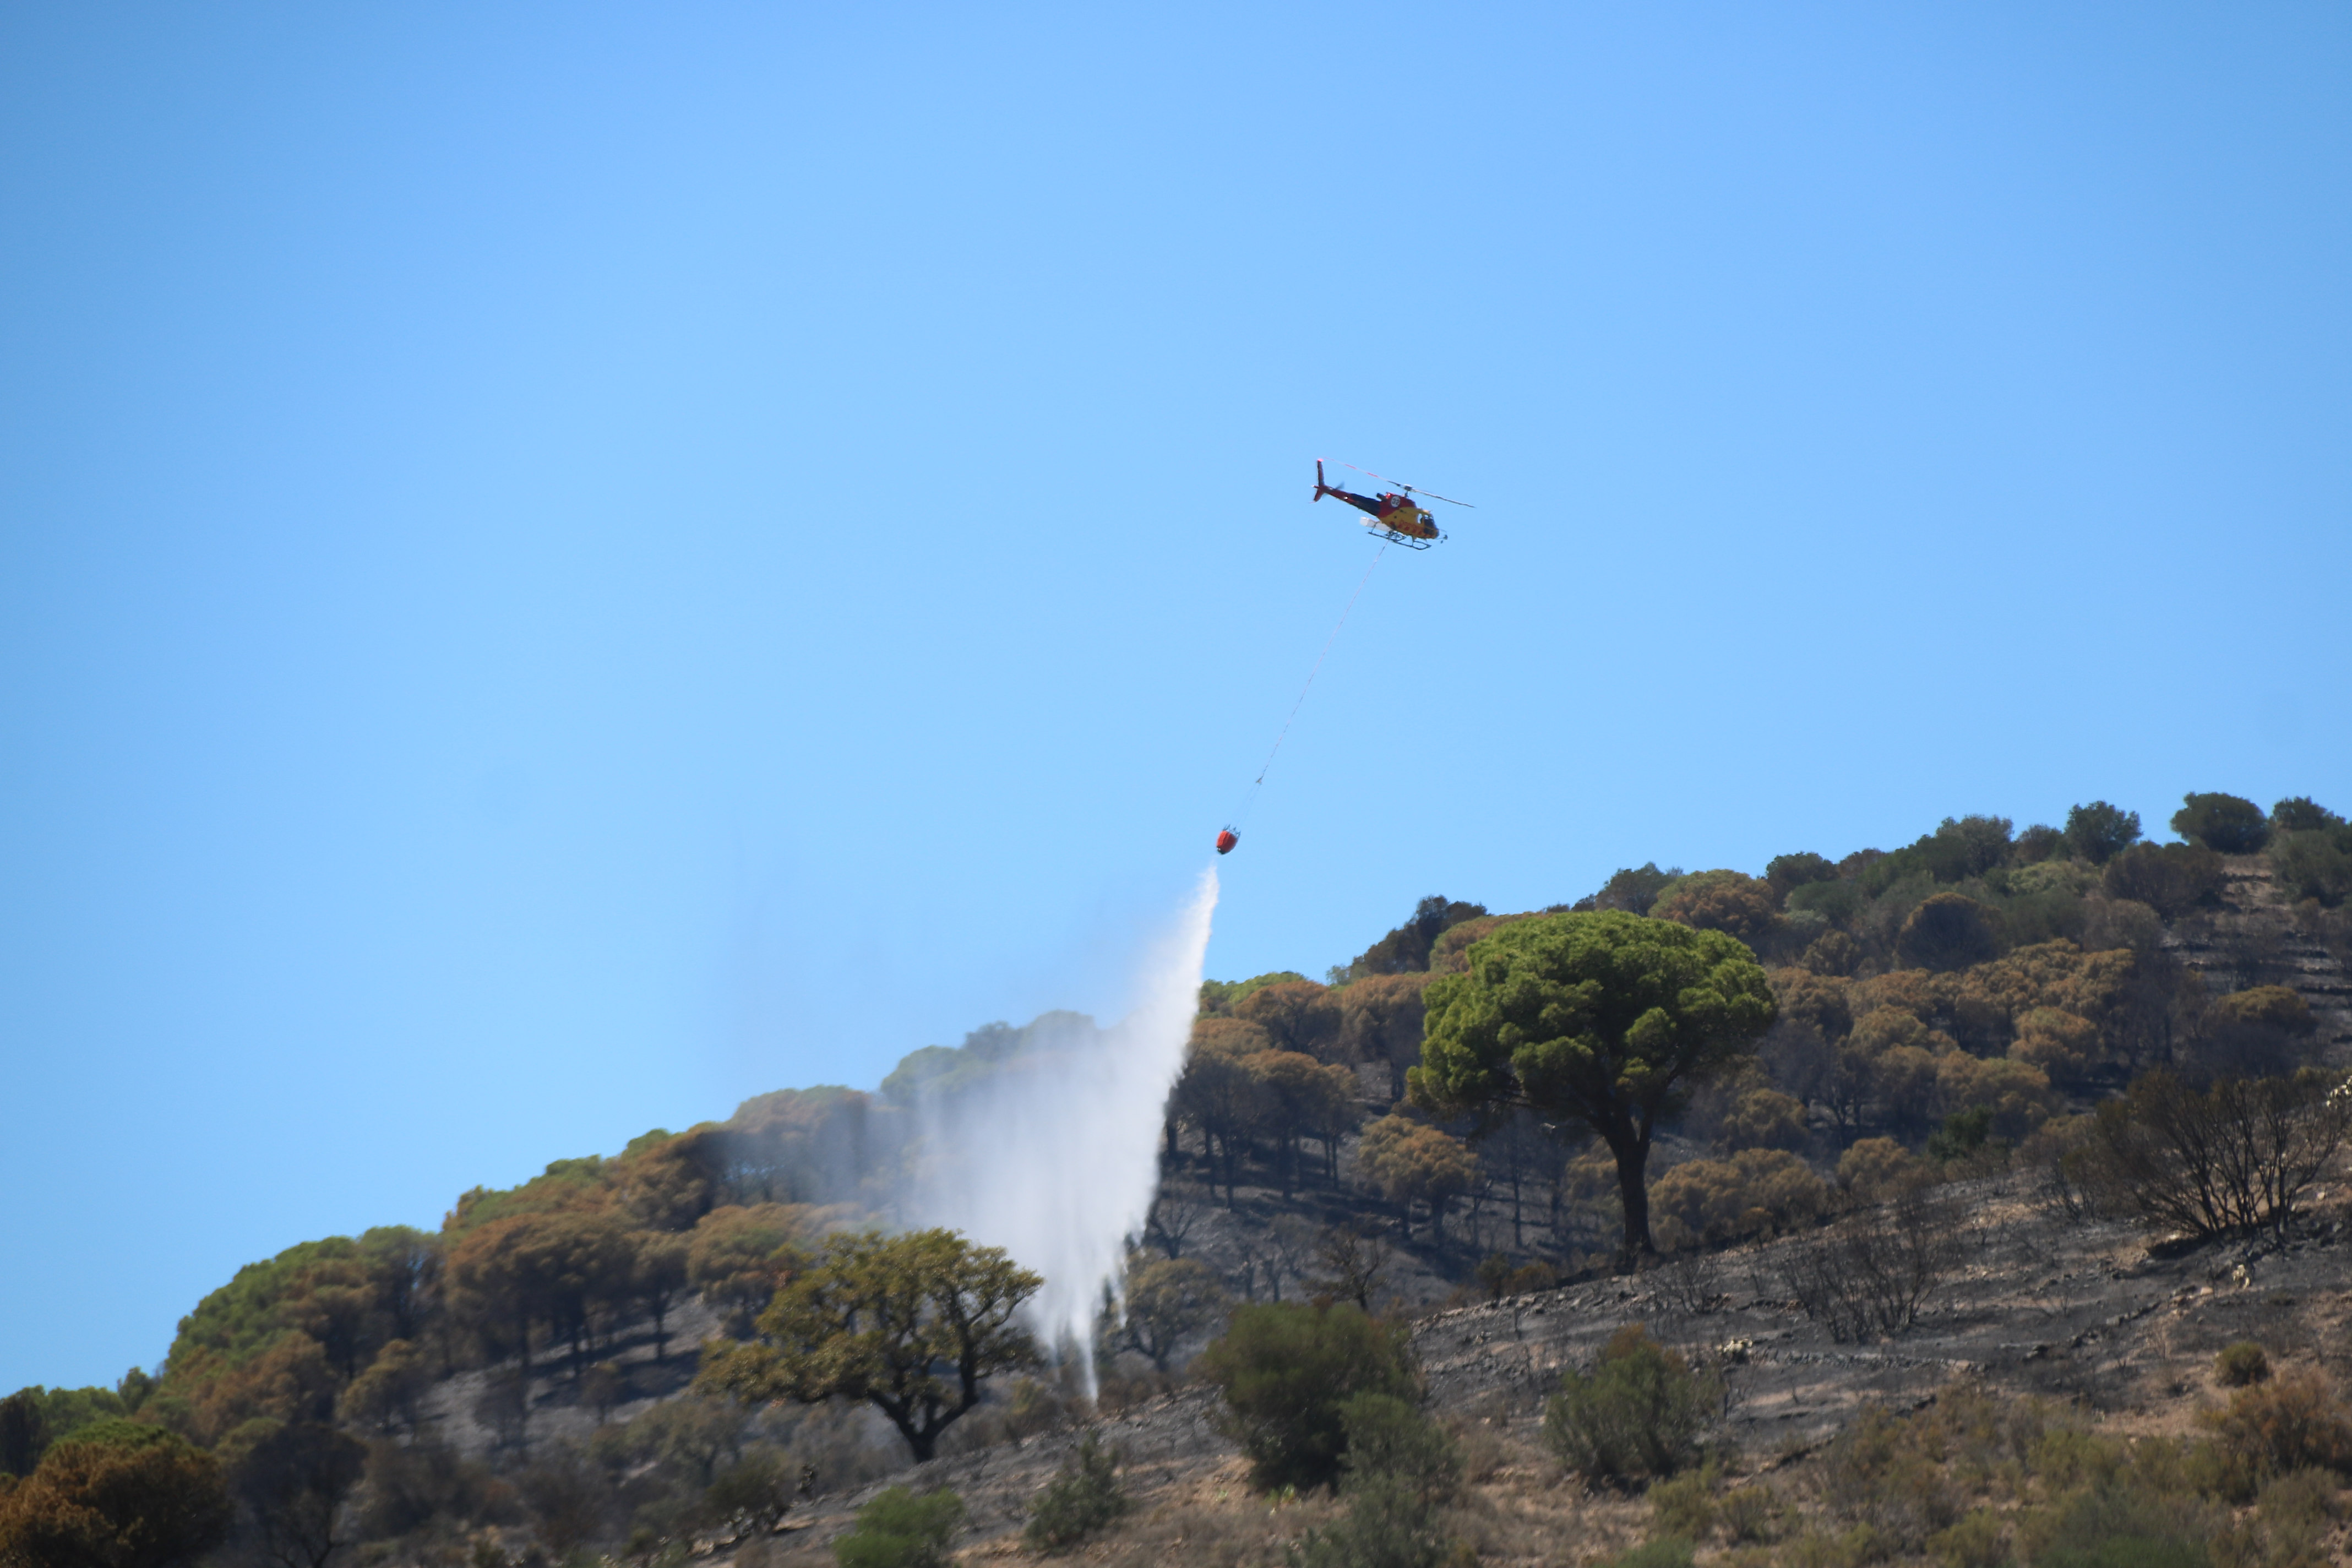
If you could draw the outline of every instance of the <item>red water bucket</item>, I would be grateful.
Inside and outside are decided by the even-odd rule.
[[[1229,827],[1220,831],[1215,840],[1215,849],[1221,855],[1230,853],[1238,842],[1238,836]]]

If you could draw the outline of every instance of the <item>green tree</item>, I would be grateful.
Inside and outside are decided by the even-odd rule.
[[[54,1445],[30,1477],[0,1494],[0,1568],[169,1568],[210,1550],[227,1537],[232,1508],[215,1458],[161,1428],[114,1418]]]
[[[1171,1371],[1171,1359],[1185,1339],[1216,1324],[1231,1308],[1231,1298],[1217,1272],[1196,1259],[1151,1258],[1136,1256],[1127,1275],[1126,1343],[1147,1357],[1163,1373]]]
[[[1419,1502],[1433,1506],[1450,1501],[1459,1489],[1463,1468],[1458,1444],[1415,1403],[1391,1394],[1366,1392],[1350,1396],[1339,1409],[1347,1444],[1341,1458],[1344,1490],[1353,1489],[1376,1478],[1388,1478],[1402,1483]]]
[[[868,1233],[831,1237],[814,1265],[784,1286],[758,1321],[764,1342],[720,1347],[708,1355],[697,1386],[761,1403],[786,1399],[813,1404],[838,1397],[869,1402],[893,1423],[919,1463],[933,1458],[941,1431],[979,1404],[987,1377],[1039,1362],[1031,1335],[1011,1321],[1019,1307],[1044,1284],[1042,1278],[1015,1265],[1000,1248],[976,1247],[954,1231],[932,1229],[887,1237]]]
[[[1654,1252],[1648,1215],[1646,1164],[1657,1123],[1680,1110],[1695,1087],[1742,1060],[1776,1016],[1765,973],[1748,949],[1730,936],[1614,911],[1540,916],[1504,928],[1472,948],[1470,973],[1440,978],[1430,985],[1423,1063],[1408,1077],[1414,1099],[1439,1110],[1496,1113],[1517,1103],[1589,1127],[1609,1148],[1617,1166],[1627,1254]]]
[[[386,1338],[417,1342],[437,1302],[437,1289],[445,1258],[442,1239],[408,1226],[374,1227],[362,1234],[358,1241]]]
[[[2127,812],[2100,799],[2070,807],[2063,832],[2073,851],[2094,865],[2102,866],[2141,837],[2141,822],[2137,812]]]
[[[2273,804],[2269,820],[2274,833],[2315,831],[2346,826],[2345,818],[2306,796],[2284,798]]]
[[[1339,1489],[1349,1507],[1329,1527],[1309,1531],[1290,1556],[1293,1568],[1436,1568],[1447,1554],[1437,1510],[1457,1491],[1461,1470],[1460,1456],[1452,1437],[1409,1401],[1387,1394],[1366,1393],[1353,1396],[1339,1407],[1346,1442]]]
[[[2170,826],[2184,838],[2222,854],[2251,854],[2266,847],[2272,827],[2264,813],[2252,801],[2222,793],[2186,794],[2183,807],[2171,817]]]
[[[1372,1319],[1350,1303],[1312,1307],[1292,1303],[1264,1303],[1238,1308],[1225,1334],[1207,1347],[1195,1367],[1223,1396],[1226,1410],[1220,1423],[1252,1461],[1255,1478],[1262,1486],[1319,1486],[1336,1479],[1347,1442],[1342,1408],[1354,1394],[1374,1393],[1417,1401],[1421,1389],[1407,1350],[1407,1330]]]

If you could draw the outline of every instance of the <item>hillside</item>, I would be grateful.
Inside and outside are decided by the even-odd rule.
[[[748,1409],[696,1388],[708,1350],[752,1342],[759,1310],[836,1235],[898,1225],[948,1125],[970,1144],[1033,1083],[1063,1079],[1117,1036],[1067,1013],[913,1052],[878,1089],[782,1089],[682,1133],[656,1129],[617,1154],[562,1161],[519,1188],[462,1194],[436,1234],[395,1227],[302,1244],[246,1269],[184,1318],[163,1375],[105,1390],[24,1390],[0,1404],[0,1468],[31,1475],[46,1448],[119,1417],[215,1455],[234,1477],[283,1431],[350,1445],[332,1555],[383,1564],[551,1561],[583,1553],[740,1563],[818,1553],[877,1488],[908,1478],[963,1495],[962,1548],[983,1557],[1014,1552],[1025,1510],[1091,1418],[1121,1449],[1139,1506],[1095,1556],[1265,1563],[1339,1504],[1257,1492],[1190,1365],[1238,1305],[1331,1299],[1335,1247],[1379,1270],[1366,1295],[1410,1331],[1434,1410],[1457,1437],[1474,1482],[1446,1515],[1451,1537],[1494,1562],[1594,1562],[1656,1531],[1638,1490],[1570,1484],[1539,1433],[1547,1399],[1632,1323],[1720,1383],[1708,1486],[1767,1521],[1699,1542],[1756,1563],[1889,1560],[1925,1552],[1930,1531],[1853,1479],[1853,1434],[1895,1413],[2047,1401],[2040,1421],[2077,1446],[2199,1434],[2223,1344],[2258,1340],[2281,1373],[2342,1374],[2347,1175],[2333,1141],[2250,1221],[2185,1237],[2147,1203],[2143,1118],[2243,1082],[2275,1099],[2279,1126],[2336,1125],[2315,1098],[2352,1068],[2352,828],[2310,803],[2189,796],[2166,846],[2097,802],[2058,828],[1958,818],[1894,851],[1778,857],[1759,874],[1628,868],[1588,897],[1523,914],[1435,897],[1320,982],[1289,972],[1202,985],[1188,1062],[1164,1109],[1157,1204],[1126,1268],[1143,1298],[1183,1285],[1181,1310],[1103,1320],[1098,1356],[998,1380],[921,1468],[871,1408],[848,1402]],[[1408,1090],[1435,998],[1463,995],[1526,921],[1583,912],[1728,942],[1771,999],[1750,1048],[1669,1108],[1646,1152],[1653,1258],[1628,1245],[1617,1164],[1588,1131],[1517,1102],[1454,1114]],[[2231,1562],[2317,1561],[2319,1533],[2266,1523],[2246,1482]],[[2021,1542],[2045,1480],[2021,1447],[1977,1509]],[[1878,1547],[1806,1546],[1868,1526]],[[1898,1302],[1859,1275],[1903,1272]]]
[[[1713,1359],[1726,1370],[1726,1491],[1746,1483],[1768,1487],[1790,1534],[1798,1518],[1850,1525],[1860,1510],[1832,1502],[1835,1440],[1866,1407],[1908,1413],[1952,1397],[2048,1403],[2106,1436],[2182,1437],[2225,1398],[2210,1371],[2224,1346],[2251,1339],[2270,1350],[2282,1376],[2305,1368],[2338,1380],[2352,1375],[2345,1196],[2320,1205],[2289,1237],[2157,1258],[2132,1226],[2073,1218],[2036,1193],[2031,1177],[2007,1176],[1960,1183],[1950,1193],[1958,1255],[1915,1331],[1878,1343],[1841,1342],[1778,1288],[1800,1237],[1711,1253],[1700,1268],[1612,1278],[1433,1313],[1417,1321],[1413,1338],[1435,1407],[1471,1438],[1485,1473],[1460,1508],[1458,1524],[1487,1562],[1590,1562],[1639,1542],[1652,1528],[1652,1509],[1611,1489],[1565,1487],[1538,1435],[1543,1406],[1562,1368],[1587,1364],[1619,1327],[1636,1321],[1696,1360]],[[1212,1394],[1186,1390],[1107,1422],[1141,1500],[1139,1522],[1108,1548],[1108,1562],[1145,1561],[1181,1541],[1213,1539],[1216,1553],[1190,1560],[1276,1563],[1312,1514],[1301,1504],[1295,1518],[1248,1499],[1235,1447],[1213,1429]],[[957,1489],[972,1506],[976,1556],[1016,1533],[1027,1504],[1069,1451],[1063,1433],[941,1461],[930,1481]],[[871,1489],[816,1500],[785,1532],[786,1562],[830,1563],[822,1550]],[[2320,1561],[2341,1561],[2346,1542],[2338,1531]]]

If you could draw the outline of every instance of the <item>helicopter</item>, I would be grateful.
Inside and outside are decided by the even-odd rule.
[[[1315,489],[1311,500],[1318,501],[1328,494],[1367,513],[1372,521],[1365,525],[1377,530],[1384,540],[1415,550],[1424,550],[1446,537],[1438,528],[1433,515],[1416,501],[1416,493],[1447,504],[1469,508],[1472,503],[1464,503],[1401,483],[1395,492],[1384,491],[1374,497],[1362,496],[1326,483],[1323,460],[1318,459]],[[1367,470],[1357,470],[1384,483],[1394,483]]]

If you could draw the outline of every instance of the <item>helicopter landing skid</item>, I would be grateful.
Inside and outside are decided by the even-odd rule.
[[[1426,539],[1402,533],[1375,522],[1366,522],[1366,526],[1387,542],[1415,550],[1426,550],[1445,536],[1442,533],[1435,539]]]

